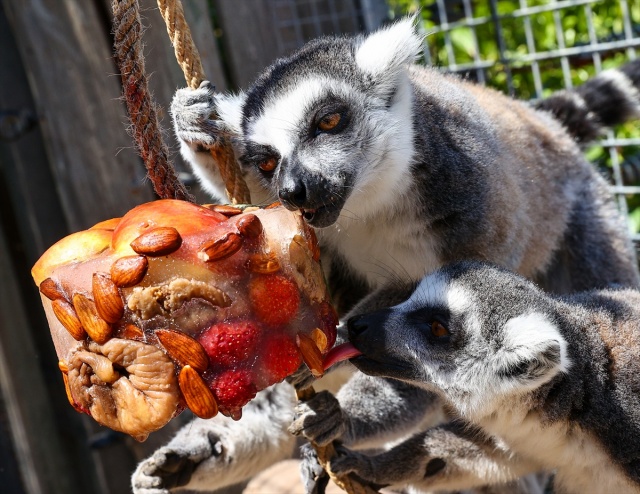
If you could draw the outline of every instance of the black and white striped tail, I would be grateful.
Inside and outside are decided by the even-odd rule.
[[[562,123],[578,142],[589,142],[600,136],[606,128],[636,118],[640,118],[640,58],[619,68],[605,71],[582,85],[570,90],[559,91],[548,98],[535,103],[536,108],[550,112]]]

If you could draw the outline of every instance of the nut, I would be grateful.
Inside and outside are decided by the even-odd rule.
[[[109,323],[116,323],[121,319],[124,313],[124,303],[117,287],[107,274],[96,272],[92,278],[92,287],[96,308],[99,316]]]
[[[196,370],[194,370],[191,366],[187,365],[181,369],[179,376],[179,386],[188,407],[195,415],[201,418],[206,419],[214,417],[218,411],[218,407],[213,394]]]
[[[272,252],[268,252],[266,253],[260,253],[251,255],[248,259],[247,264],[248,270],[255,273],[264,274],[271,274],[279,271],[281,267],[276,255]]]
[[[318,240],[314,230],[307,223],[303,221],[302,223],[309,248],[312,254],[312,257],[317,263],[320,259],[321,254]]]
[[[298,333],[296,337],[296,342],[301,353],[303,359],[314,377],[318,378],[322,376],[324,372],[323,367],[323,360],[321,352],[316,344],[314,340],[302,333]]]
[[[110,324],[99,316],[94,301],[81,293],[76,293],[73,297],[73,304],[79,319],[88,335],[95,341],[100,344],[104,344],[111,338],[112,328]]]
[[[262,223],[256,215],[250,213],[246,213],[240,218],[237,223],[237,227],[240,233],[247,238],[256,238],[263,233],[263,228]]]
[[[115,261],[111,267],[110,274],[112,281],[119,287],[130,287],[138,284],[144,277],[148,268],[148,259],[144,256],[125,256]]]
[[[81,341],[85,338],[86,334],[81,322],[76,313],[74,308],[70,303],[63,299],[57,299],[52,302],[52,309],[56,317],[59,321],[67,330],[75,340]]]
[[[61,299],[65,299],[64,295],[57,283],[51,278],[47,278],[40,284],[39,289],[42,294],[46,297],[51,300]]]
[[[125,339],[143,341],[145,340],[145,338],[143,330],[137,326],[133,324],[127,324],[121,334],[121,338]]]
[[[328,342],[327,336],[325,334],[322,330],[318,328],[314,328],[311,333],[311,337],[321,352],[325,352],[327,350]]]
[[[171,358],[178,362],[182,366],[188,365],[200,373],[204,372],[209,366],[209,359],[203,347],[197,340],[182,332],[169,329],[157,329],[155,334],[160,342]]]
[[[224,215],[228,217],[234,216],[242,213],[242,209],[229,205],[222,205],[215,204],[211,205],[203,205],[211,210]]]
[[[228,232],[216,239],[206,243],[202,246],[198,255],[199,258],[206,262],[222,260],[228,258],[239,250],[242,245],[242,238],[238,233]]]
[[[67,374],[69,370],[68,364],[65,361],[61,360],[58,363],[59,370],[64,374]]]
[[[132,241],[130,245],[133,250],[138,254],[156,257],[162,256],[170,254],[176,250],[181,246],[182,239],[178,231],[172,227],[158,227],[142,234]]]

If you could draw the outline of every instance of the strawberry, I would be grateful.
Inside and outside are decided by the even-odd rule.
[[[262,321],[271,326],[277,326],[287,324],[297,313],[300,301],[300,298],[296,284],[284,276],[276,274],[256,276],[251,282],[249,288],[249,299],[256,315]]]
[[[213,365],[217,365],[225,367],[230,367],[247,360],[254,355],[254,351],[257,344],[260,333],[260,329],[255,323],[248,321],[233,321],[231,322],[223,322],[212,325],[201,334],[198,339],[204,348],[210,359]]]
[[[269,384],[280,382],[297,370],[302,361],[300,353],[294,340],[291,336],[283,332],[270,333],[263,344],[262,357],[262,363],[264,371],[268,377]]]
[[[247,403],[255,397],[257,389],[252,380],[251,372],[246,369],[240,368],[227,370],[213,377],[210,386],[215,396],[221,411],[226,412],[231,416],[235,416],[239,410]]]

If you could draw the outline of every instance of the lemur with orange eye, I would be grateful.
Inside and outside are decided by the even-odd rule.
[[[392,306],[404,299],[423,276],[450,262],[467,258],[489,261],[532,279],[549,291],[561,293],[615,285],[630,287],[639,285],[635,253],[605,181],[584,158],[578,141],[589,141],[605,127],[639,115],[640,61],[603,73],[575,90],[558,93],[534,106],[509,98],[495,91],[414,63],[424,43],[412,19],[404,19],[367,36],[319,38],[267,68],[245,93],[216,95],[211,84],[176,91],[171,110],[182,153],[207,191],[220,199],[225,193],[217,167],[208,151],[222,132],[234,134],[233,146],[255,203],[267,204],[278,199],[288,208],[301,211],[308,224],[315,228],[321,245],[323,267],[341,316]],[[223,417],[191,422],[167,445],[140,464],[132,478],[135,494],[159,494],[179,485],[192,490],[210,490],[245,480],[269,465],[292,454],[295,442],[288,430],[294,415],[295,397],[291,385],[282,383],[260,393],[237,423]],[[315,410],[336,409],[334,425],[323,439],[375,446],[418,431],[440,408],[432,393],[400,381],[372,378],[356,372],[332,401],[322,393],[299,409],[294,432],[304,435]],[[295,384],[309,383],[305,373]],[[374,411],[368,396],[375,396]]]

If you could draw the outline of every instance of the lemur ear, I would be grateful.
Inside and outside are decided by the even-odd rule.
[[[419,35],[416,28],[418,19],[417,14],[403,19],[385,28],[379,30],[366,37],[356,49],[355,57],[357,66],[364,72],[369,75],[375,83],[383,82],[393,83],[404,66],[414,62],[421,52],[423,41],[423,36]]]
[[[560,372],[566,372],[571,364],[567,355],[567,344],[557,327],[548,317],[541,313],[535,312],[510,319],[504,326],[504,335],[502,348],[496,353],[496,365],[499,377],[503,379],[504,383],[510,388],[527,390],[535,388],[547,382]]]

